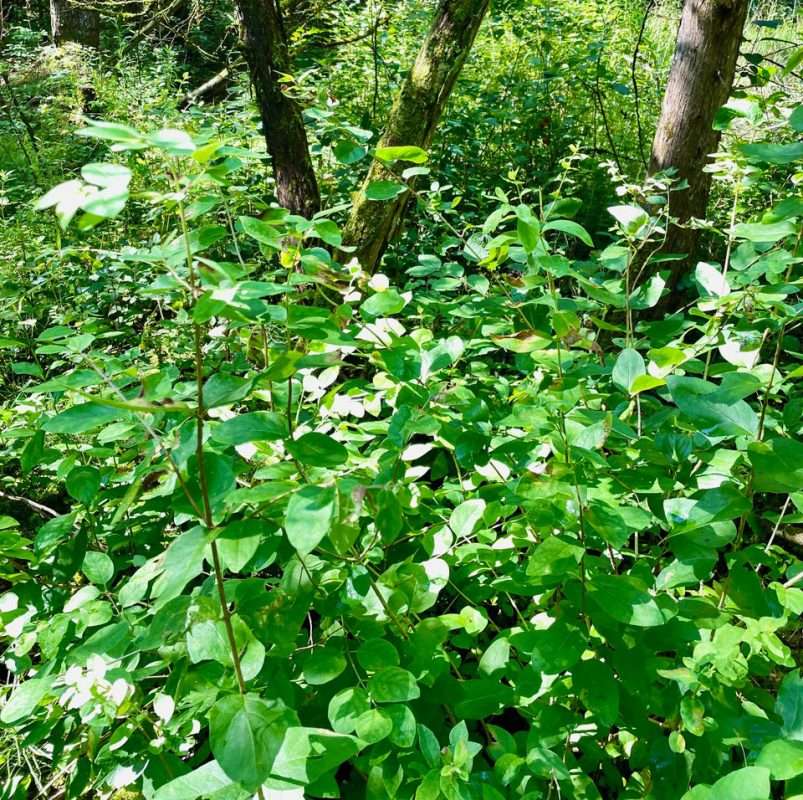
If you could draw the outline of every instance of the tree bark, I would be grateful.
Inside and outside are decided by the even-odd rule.
[[[468,55],[488,6],[488,0],[441,0],[431,28],[411,70],[407,75],[391,110],[385,131],[377,147],[416,146],[426,149],[430,146],[435,130],[456,80]],[[364,269],[373,271],[389,243],[398,231],[409,196],[408,190],[390,201],[371,201],[366,198],[365,191],[370,183],[380,180],[398,181],[398,177],[376,159],[372,164],[361,189],[355,198],[350,217],[344,230],[344,243],[357,247],[355,253]]]
[[[734,83],[736,65],[748,8],[748,0],[685,0],[660,118],[653,143],[649,170],[651,174],[674,167],[679,178],[687,180],[689,189],[670,193],[669,212],[681,223],[685,223],[692,217],[705,217],[712,176],[702,170],[708,162],[708,155],[718,149],[720,133],[712,128],[717,110],[727,101]],[[669,282],[670,290],[674,287],[694,253],[699,231],[671,224],[662,251],[668,253],[685,253],[687,260],[674,262]]]
[[[245,54],[260,111],[264,133],[274,172],[277,199],[281,205],[294,213],[310,218],[320,209],[320,195],[310,154],[301,110],[295,100],[282,90],[281,75],[290,73],[289,57],[278,0],[236,0]]]
[[[97,11],[87,7],[82,0],[50,0],[51,35],[54,43],[60,45],[67,41],[97,48],[99,44],[100,30],[100,18]]]

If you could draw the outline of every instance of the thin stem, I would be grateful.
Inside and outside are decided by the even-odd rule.
[[[757,438],[760,442],[763,438],[766,414],[769,403],[769,398],[770,394],[778,367],[783,339],[785,334],[786,324],[783,323],[779,332],[774,353],[771,371],[762,401]]]
[[[199,485],[203,507],[203,520],[207,530],[212,531],[215,526],[209,497],[208,484],[204,460],[204,424],[206,412],[204,404],[203,347],[203,331],[200,324],[193,322],[194,356],[197,397],[196,420],[196,456]],[[245,696],[246,686],[242,671],[240,657],[232,622],[232,617],[226,597],[223,570],[216,541],[212,540],[210,547],[212,553],[215,582],[239,693]],[[189,281],[191,286],[191,298],[195,300],[199,287],[194,268],[184,207],[179,193],[177,208],[184,240]],[[256,791],[260,800],[265,800],[261,786]]]
[[[292,377],[288,377],[287,382],[287,401],[286,414],[290,436],[292,436],[294,428],[294,422],[292,414],[292,402],[293,398]]]
[[[771,548],[778,533],[791,500],[791,495],[788,495],[783,505],[779,516],[774,526],[768,541],[763,552],[768,553]],[[757,573],[759,570],[761,565],[758,565],[756,569]]]

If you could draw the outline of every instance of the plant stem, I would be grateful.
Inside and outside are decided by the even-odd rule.
[[[199,323],[193,322],[194,357],[197,397],[196,420],[196,456],[199,485],[203,507],[203,519],[205,527],[211,532],[215,526],[209,497],[208,484],[204,459],[204,425],[206,410],[204,404],[203,347],[203,330]],[[239,693],[245,696],[246,686],[242,671],[240,657],[232,622],[232,616],[226,598],[223,571],[216,542],[213,540],[210,545],[213,559],[213,569],[221,610]],[[185,245],[188,274],[191,290],[191,298],[195,300],[199,289],[198,280],[194,268],[183,202],[179,198],[178,211]],[[256,792],[260,798],[265,799],[260,786]]]

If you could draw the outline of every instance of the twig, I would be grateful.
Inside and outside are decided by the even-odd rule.
[[[649,170],[644,153],[644,142],[643,131],[640,116],[640,101],[638,84],[636,72],[639,52],[643,39],[649,15],[655,0],[648,0],[645,10],[636,44],[633,54],[631,64],[631,81],[633,88],[638,141],[638,149],[645,171]]]
[[[211,78],[193,90],[184,95],[179,104],[181,110],[185,109],[199,98],[211,91],[226,80],[234,70],[244,63],[243,59],[238,59],[234,62],[221,70]]]
[[[784,588],[789,588],[795,585],[803,580],[803,571],[801,571],[792,578],[785,582],[783,585]]]
[[[53,509],[38,502],[21,496],[10,494],[0,490],[0,498],[10,501],[24,504],[33,510],[45,516],[56,517],[61,516],[61,514]]]

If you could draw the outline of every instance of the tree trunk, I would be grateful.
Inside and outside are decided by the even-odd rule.
[[[87,7],[83,0],[50,0],[51,33],[54,44],[60,45],[65,42],[72,42],[97,48],[99,44],[100,28],[100,19],[97,11]]]
[[[727,101],[733,85],[737,60],[748,7],[748,0],[685,0],[673,59],[652,150],[649,170],[651,174],[673,167],[677,169],[678,178],[687,180],[689,189],[670,193],[669,211],[681,224],[693,217],[705,217],[712,176],[702,169],[709,163],[708,156],[718,149],[720,133],[712,128],[716,111]],[[687,260],[674,262],[668,288],[673,289],[697,245],[698,231],[671,225],[662,251],[687,254]]]
[[[392,107],[385,132],[378,143],[378,147],[417,146],[426,149],[430,146],[437,125],[455,82],[467,57],[488,6],[488,0],[441,0],[431,28],[411,70],[407,76]],[[350,218],[344,230],[344,243],[357,247],[356,255],[364,269],[373,271],[387,246],[398,230],[410,193],[406,191],[390,201],[371,201],[365,197],[367,185],[379,180],[398,181],[398,177],[376,159],[372,164],[361,190],[355,198]]]
[[[295,100],[282,90],[281,76],[290,72],[289,57],[278,0],[236,0],[245,52],[260,111],[264,133],[274,172],[277,199],[281,205],[296,214],[311,218],[320,209],[320,195],[310,154],[301,110]]]

